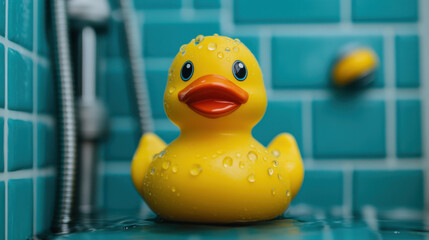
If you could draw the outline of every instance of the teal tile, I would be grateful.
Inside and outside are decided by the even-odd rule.
[[[422,170],[398,170],[394,171],[382,170],[359,170],[354,172],[353,181],[354,184],[353,189],[353,207],[354,211],[358,211],[368,205],[373,206],[379,210],[405,209],[422,210],[423,208],[423,194],[424,190],[423,185],[423,175]]]
[[[48,230],[51,224],[52,220],[55,202],[55,189],[56,191],[55,182],[55,177],[52,176],[48,177],[37,177],[37,191],[36,196],[37,194],[36,218],[36,233],[40,233],[46,230]]]
[[[130,162],[137,148],[140,135],[140,131],[135,127],[125,126],[116,127],[112,128],[107,139],[106,152],[106,159],[109,161],[125,161]]]
[[[220,0],[194,0],[194,7],[197,9],[217,9],[221,7],[221,5]]]
[[[313,125],[313,145],[314,157],[319,159],[328,158],[381,158],[385,157],[386,144],[385,133],[385,105],[384,101],[378,100],[352,99],[330,99],[326,100],[317,100],[312,103]]]
[[[273,87],[278,89],[291,88],[326,88],[331,87],[331,71],[332,65],[339,53],[343,48],[352,44],[371,47],[376,53],[380,60],[379,69],[376,74],[376,78],[373,86],[380,87],[384,86],[383,65],[383,40],[381,36],[375,35],[368,36],[358,35],[312,35],[310,36],[294,36],[274,37],[272,41],[272,81]]]
[[[0,43],[0,107],[3,108],[4,108],[5,104],[5,49],[3,45],[3,44]]]
[[[30,169],[33,165],[33,129],[32,124],[33,123],[21,120],[9,119],[8,122],[8,129],[9,133],[8,138],[8,171],[14,171],[24,169]]]
[[[31,59],[26,56],[21,55],[20,53],[14,50],[9,48],[8,51],[8,108],[12,110],[24,111],[31,112],[33,108],[33,67]]]
[[[0,172],[3,172],[4,170],[4,121],[3,117],[0,117]]]
[[[127,54],[125,34],[124,27],[123,23],[111,18],[109,21],[107,36],[106,35],[108,47],[105,48],[106,53],[107,57],[118,57],[127,58]]]
[[[284,132],[291,133],[295,138],[299,147],[302,147],[302,106],[301,102],[297,101],[288,101],[270,100],[268,103],[267,109],[264,116],[261,121],[257,124],[253,130],[253,134],[256,139],[266,146],[279,134]]]
[[[107,110],[111,116],[123,116],[136,115],[137,111],[137,108],[131,81],[132,81],[128,68],[125,61],[108,61],[106,70],[105,74],[106,82],[106,94],[105,98]]]
[[[419,87],[420,83],[420,70],[419,37],[415,35],[398,35],[395,39],[396,44],[395,48],[396,54],[396,83],[397,87],[411,88],[415,88]]]
[[[46,11],[48,6],[47,1],[49,0],[38,0],[37,3],[37,12],[38,10],[37,17],[37,31],[37,47],[38,53],[45,56],[49,56],[48,37],[47,27],[48,23],[47,24],[48,16],[48,12]]]
[[[155,123],[155,134],[157,134],[162,140],[168,144],[172,142],[174,140],[180,135],[180,131],[178,127],[172,123],[170,122],[160,124],[156,122]]]
[[[11,240],[22,239],[26,239],[30,237],[32,233],[33,219],[33,184],[32,179],[13,179],[8,181],[8,239]]]
[[[341,171],[308,170],[305,172],[303,184],[299,192],[296,197],[292,202],[292,207],[297,205],[304,204],[319,208],[328,209],[334,207],[339,207],[343,205],[343,175]]]
[[[142,199],[135,189],[129,174],[106,174],[104,178],[104,207],[108,210],[138,210],[142,203]]]
[[[147,76],[147,80],[149,92],[151,108],[152,112],[153,118],[166,118],[166,115],[163,104],[163,98],[168,76],[168,70],[164,70],[166,71],[148,71],[146,75]]]
[[[397,153],[398,157],[422,157],[422,127],[421,104],[418,99],[411,99],[409,100],[397,100],[396,111],[396,133]]]
[[[39,113],[52,114],[56,112],[56,104],[55,87],[56,85],[52,76],[51,68],[47,66],[38,65],[37,84],[37,112]]]
[[[237,38],[244,44],[245,44],[247,48],[251,51],[257,60],[259,60],[259,41],[258,37],[250,36],[233,36],[235,37],[230,37],[234,39]]]
[[[144,45],[144,52],[146,57],[174,57],[177,53],[181,45],[189,43],[194,38],[198,35],[212,35],[220,32],[220,28],[219,23],[209,22],[200,22],[196,23],[192,22],[180,23],[146,23],[143,29],[144,33],[143,37]]]
[[[0,35],[5,36],[5,0],[0,0]]]
[[[181,7],[181,1],[175,0],[143,0],[145,1],[139,0],[134,0],[134,5],[136,9],[177,9]]]
[[[289,0],[268,0],[264,1],[252,0],[236,0],[234,3],[234,19],[236,23],[250,23],[254,24],[267,23],[295,23],[318,22],[338,22],[340,18],[340,0],[303,0],[299,1]]]
[[[33,49],[33,0],[14,0],[12,1],[8,1],[8,36],[9,40],[19,44],[28,49],[31,50]]]
[[[58,155],[58,145],[56,140],[56,136],[53,127],[39,122],[37,125],[37,167],[41,168],[45,167],[49,167],[55,165],[55,161]]]
[[[401,21],[406,22],[417,21],[418,17],[418,5],[417,0],[380,0],[376,1],[370,0],[352,0],[352,17],[353,21],[362,22],[397,22]]]
[[[5,239],[5,184],[4,182],[0,182],[0,239]]]

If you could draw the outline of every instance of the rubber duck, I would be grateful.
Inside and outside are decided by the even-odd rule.
[[[267,101],[261,70],[255,57],[243,43],[238,40],[216,34],[212,36],[198,36],[189,43],[182,46],[173,61],[168,74],[168,79],[164,97],[164,108],[169,119],[180,128],[180,136],[167,145],[154,133],[147,133],[142,136],[131,166],[131,177],[137,190],[152,210],[162,218],[172,221],[203,223],[226,223],[247,222],[273,219],[283,214],[300,189],[304,175],[302,159],[294,137],[286,133],[279,134],[266,148],[252,137],[251,130],[258,123],[265,113]]]

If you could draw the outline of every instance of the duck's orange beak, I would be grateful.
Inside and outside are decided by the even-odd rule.
[[[180,102],[186,103],[192,110],[201,115],[210,118],[217,118],[228,115],[240,107],[240,105],[246,103],[249,96],[247,92],[235,84],[224,77],[219,75],[205,75],[196,80],[179,92],[178,97]]]

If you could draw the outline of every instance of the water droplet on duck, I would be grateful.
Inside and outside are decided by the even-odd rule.
[[[238,153],[235,155],[239,158],[242,156],[240,155],[242,154]]]
[[[199,44],[198,49],[202,49],[203,48],[203,44]]]
[[[228,47],[226,47],[225,50],[226,52],[230,52],[230,48]]]
[[[165,154],[165,150],[164,150],[159,153],[159,157],[162,158]]]
[[[255,148],[255,145],[251,144],[250,145],[251,148]]]
[[[150,172],[150,173],[152,176],[155,172],[155,168],[152,168]]]
[[[204,36],[202,35],[198,35],[195,40],[195,44],[198,44],[204,40]]]
[[[219,36],[216,32],[213,36]]]
[[[239,167],[242,168],[246,167],[245,166],[244,162],[240,161],[239,163]]]
[[[230,59],[228,56],[226,59],[229,63]]]
[[[170,161],[169,160],[165,160],[162,164],[162,168],[165,170],[167,170],[168,169],[170,165]]]
[[[248,180],[250,183],[254,183],[255,182],[255,178],[254,174],[251,174],[248,176]]]
[[[158,155],[159,154],[154,154],[152,160],[154,160]]]
[[[231,167],[233,164],[233,159],[230,157],[225,157],[223,161],[223,165],[226,169],[226,167]]]
[[[184,51],[187,45],[185,44],[180,47],[180,51]]]
[[[276,167],[279,165],[278,161],[277,160],[273,160],[273,166]]]
[[[286,192],[286,196],[289,198],[291,195],[290,190],[287,190]]]
[[[242,42],[238,39],[234,39],[234,42],[236,43],[240,43]]]
[[[177,89],[175,87],[171,87],[169,90],[169,93],[171,94]]]
[[[272,188],[272,192],[271,190],[273,196],[276,195],[276,192],[274,188]]]
[[[175,187],[171,187],[171,190],[173,193],[176,192],[176,188]]]
[[[218,52],[218,54],[217,55],[219,59],[220,57],[220,59],[224,57],[224,54],[222,52]]]
[[[233,50],[234,52],[238,52],[239,50],[239,48],[238,47],[234,47]]]
[[[212,157],[212,158],[216,158],[217,156],[217,154],[213,154]]]
[[[217,48],[217,44],[215,43],[209,43],[208,45],[208,49],[212,51],[216,49]]]
[[[248,159],[254,161],[256,161],[258,157],[257,158],[257,154],[253,151],[250,151],[248,154]]]
[[[191,172],[189,173],[193,176],[198,176],[202,171],[202,169],[200,165],[198,164],[194,164],[196,165],[193,165],[189,172]]]
[[[274,155],[277,159],[280,155],[280,151],[276,150],[272,150],[273,157]]]
[[[183,51],[181,55],[183,55],[181,56],[185,55],[186,51]]]
[[[175,164],[173,167],[172,165],[172,171],[173,173],[177,173],[178,172],[178,168]]]
[[[279,174],[278,175],[278,179],[281,180],[284,178]]]
[[[267,170],[269,175],[271,175],[269,176],[273,175],[274,171],[272,168],[268,168]]]

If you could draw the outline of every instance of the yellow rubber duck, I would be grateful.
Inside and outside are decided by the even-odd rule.
[[[264,115],[267,103],[266,94],[261,71],[256,59],[246,46],[237,39],[233,39],[215,34],[214,36],[198,36],[189,43],[181,47],[170,68],[166,90],[164,96],[164,107],[169,119],[181,129],[181,135],[168,145],[153,133],[143,134],[131,165],[131,174],[134,185],[151,209],[164,219],[175,221],[209,223],[228,223],[257,221],[275,218],[283,213],[300,189],[303,179],[303,165],[297,144],[292,135],[284,133],[279,135],[266,148],[252,137],[251,130]]]

